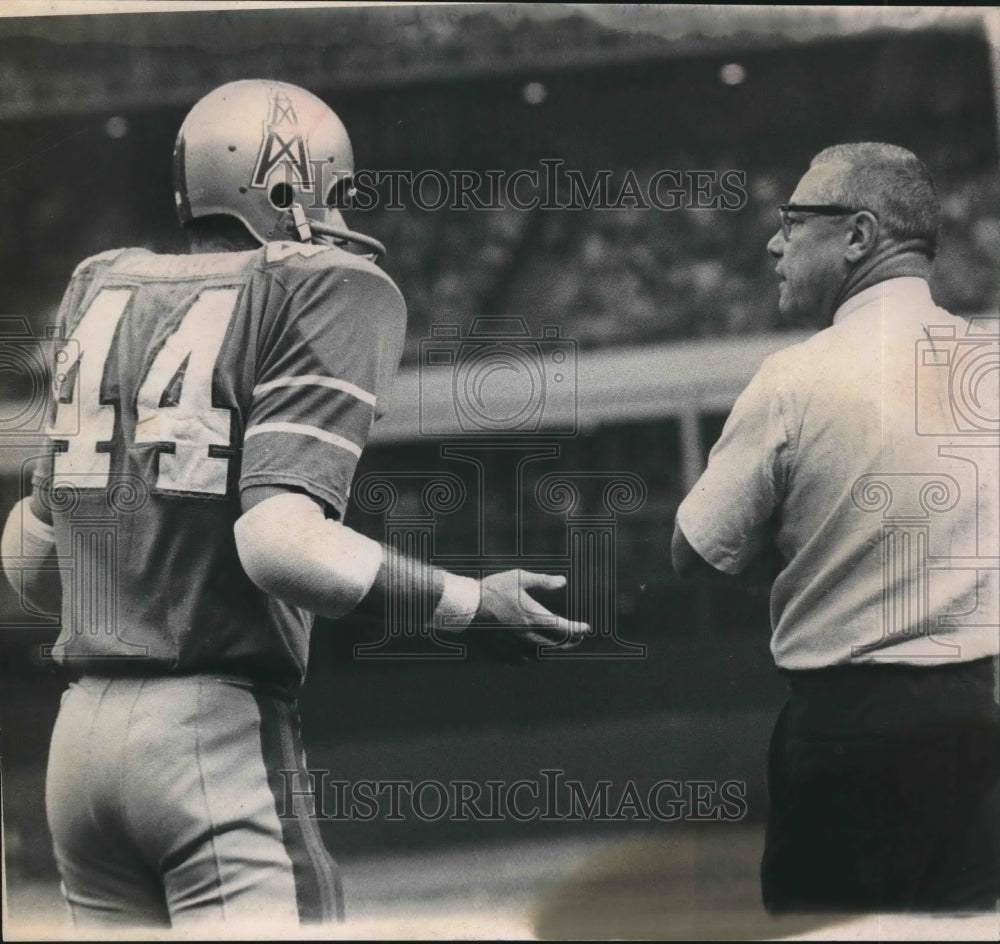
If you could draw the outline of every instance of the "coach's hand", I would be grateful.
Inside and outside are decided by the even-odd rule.
[[[551,612],[528,594],[530,590],[558,590],[565,586],[566,577],[533,573],[522,570],[510,570],[486,577],[481,582],[481,604],[475,618],[462,635],[462,641],[468,644],[470,655],[517,664],[523,663],[542,646],[562,650],[573,648],[579,644],[591,629],[587,623],[568,620]]]

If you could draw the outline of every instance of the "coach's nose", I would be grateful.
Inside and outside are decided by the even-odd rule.
[[[780,228],[772,237],[767,244],[766,249],[768,253],[776,258],[780,258],[783,254],[784,242],[784,238]]]

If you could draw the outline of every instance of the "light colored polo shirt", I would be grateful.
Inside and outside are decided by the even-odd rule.
[[[680,526],[692,547],[716,569],[736,575],[772,540],[786,562],[771,593],[772,651],[779,668],[802,669],[871,662],[943,664],[995,655],[1000,647],[1000,551],[998,493],[1000,443],[997,319],[961,319],[936,306],[923,278],[890,279],[858,293],[838,309],[831,327],[768,358],[737,401],[704,472],[677,512]]]

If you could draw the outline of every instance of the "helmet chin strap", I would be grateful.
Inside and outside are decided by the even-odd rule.
[[[375,238],[345,228],[341,229],[322,223],[307,219],[300,203],[293,203],[289,208],[292,215],[292,222],[301,242],[312,242],[315,234],[324,237],[331,237],[331,241],[336,245],[341,245],[347,242],[353,242],[372,251],[365,256],[371,261],[377,262],[388,253],[385,246]]]

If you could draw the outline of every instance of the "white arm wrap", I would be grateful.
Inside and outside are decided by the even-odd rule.
[[[40,521],[31,510],[30,497],[26,497],[15,505],[7,518],[0,541],[0,556],[2,556],[3,568],[8,580],[18,594],[34,598],[33,588],[41,578],[36,565],[51,555],[56,545],[53,526]]]
[[[325,517],[320,506],[305,494],[286,493],[269,498],[250,509],[235,523],[234,532],[238,552],[245,571],[252,581],[268,593],[286,602],[328,617],[339,617],[349,612],[367,595],[375,580],[383,560],[383,546],[337,521]]]
[[[443,592],[433,615],[434,624],[443,631],[459,632],[465,629],[476,615],[481,603],[481,583],[477,580],[460,576],[444,571],[444,581]]]
[[[46,557],[55,543],[54,527],[40,520],[31,509],[31,496],[22,499],[15,505],[8,516],[3,532],[1,553],[5,559],[19,557]]]

